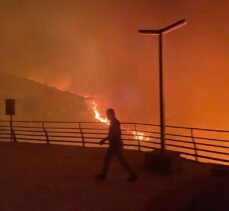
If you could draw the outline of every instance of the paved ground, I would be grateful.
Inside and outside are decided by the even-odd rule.
[[[103,182],[99,182],[94,179],[94,176],[100,169],[105,151],[104,149],[87,148],[85,149],[76,147],[18,143],[14,144],[6,143],[0,143],[0,211],[7,211],[83,211],[93,210],[98,211],[109,211],[126,210],[130,211],[167,210],[205,210],[205,207],[209,204],[212,197],[217,199],[218,194],[214,191],[213,195],[208,193],[213,192],[208,184],[216,186],[214,190],[219,188],[226,191],[229,189],[228,182],[228,178],[214,178],[210,175],[208,165],[194,163],[185,161],[183,171],[172,176],[161,176],[151,172],[147,172],[143,170],[143,162],[144,154],[139,152],[130,151],[126,151],[126,156],[131,165],[136,169],[139,174],[139,180],[134,183],[130,183],[126,181],[127,175],[115,159],[112,163],[111,170],[108,180]],[[223,204],[226,200],[221,196],[218,200],[222,207],[218,210],[223,210],[228,204]],[[212,205],[210,210],[216,210]],[[228,196],[228,192],[222,195]]]

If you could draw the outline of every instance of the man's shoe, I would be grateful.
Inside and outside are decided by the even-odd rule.
[[[130,176],[127,180],[127,181],[132,182],[136,181],[138,179],[138,175],[134,175]]]
[[[106,175],[102,174],[98,174],[97,176],[96,174],[96,179],[101,180],[106,180]]]

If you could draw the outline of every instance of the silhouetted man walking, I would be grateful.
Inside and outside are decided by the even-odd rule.
[[[109,140],[109,147],[106,154],[104,161],[103,168],[101,174],[100,174],[96,176],[98,179],[105,180],[107,175],[108,170],[110,165],[111,159],[116,155],[120,162],[123,167],[129,172],[130,176],[127,180],[130,181],[135,181],[138,177],[137,175],[128,164],[125,159],[123,155],[123,144],[121,136],[121,132],[120,123],[116,118],[114,109],[109,108],[111,109],[107,109],[107,117],[110,122],[109,132],[108,136],[100,141],[101,145],[105,143],[106,140]]]

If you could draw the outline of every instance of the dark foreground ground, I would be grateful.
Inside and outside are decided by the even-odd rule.
[[[115,159],[112,163],[110,174],[107,181],[99,182],[94,179],[94,176],[100,169],[105,151],[104,149],[87,148],[86,149],[68,146],[62,146],[18,143],[14,144],[6,143],[0,143],[0,211],[98,211],[126,211],[124,210],[133,211],[187,211],[191,210],[196,211],[229,211],[229,177],[213,177],[209,172],[210,165],[206,164],[196,164],[190,161],[183,161],[183,170],[171,176],[161,176],[151,172],[147,172],[143,170],[143,162],[144,154],[139,152],[129,151],[125,152],[127,158],[130,163],[139,173],[139,180],[134,183],[130,183],[126,181],[127,175]]]

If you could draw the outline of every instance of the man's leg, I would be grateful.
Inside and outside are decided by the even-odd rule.
[[[136,178],[137,180],[137,175],[135,171],[131,168],[125,159],[123,155],[123,151],[121,147],[116,150],[116,155],[119,160],[121,165],[129,172],[130,176],[129,180],[130,178],[130,181],[133,177],[135,181]]]
[[[105,175],[103,176],[106,177],[107,173],[108,172],[111,160],[113,158],[114,154],[114,150],[113,150],[110,148],[108,148],[108,149],[105,156],[104,161],[103,167],[102,170],[101,175]]]

